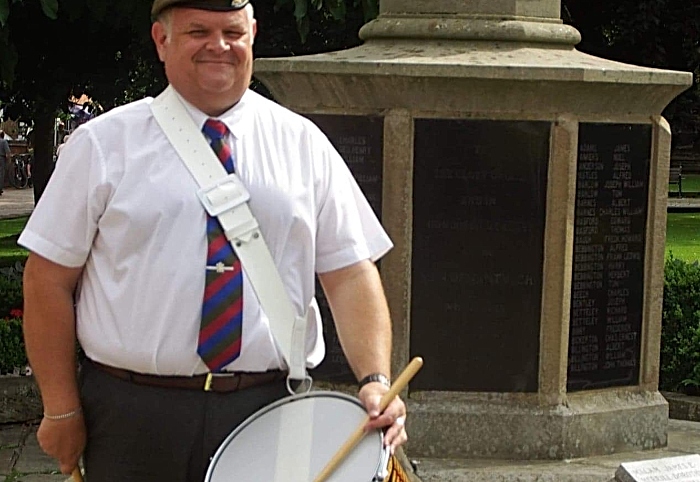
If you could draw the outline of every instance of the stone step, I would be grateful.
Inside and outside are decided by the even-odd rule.
[[[664,449],[631,452],[569,460],[555,461],[472,460],[468,459],[453,460],[433,458],[413,461],[417,466],[416,476],[423,482],[611,482],[615,480],[615,472],[622,463],[636,461],[649,460],[700,453],[700,422],[670,419],[668,429],[668,446]],[[407,454],[410,460],[410,448]]]

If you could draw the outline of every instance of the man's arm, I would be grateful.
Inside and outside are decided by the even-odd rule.
[[[391,358],[391,321],[381,281],[375,265],[369,259],[341,269],[318,275],[331,308],[342,347],[354,373],[359,380],[371,373],[382,373],[390,378]]]
[[[23,284],[24,296],[24,310],[23,329],[27,353],[32,370],[40,389],[45,413],[51,416],[62,415],[77,411],[75,416],[59,420],[43,419],[38,434],[40,445],[48,454],[58,459],[63,473],[70,473],[76,465],[85,443],[85,431],[83,419],[79,412],[80,400],[77,382],[75,317],[73,296],[82,268],[66,268],[31,252],[25,267]]]
[[[73,294],[81,269],[64,267],[32,253],[26,262],[23,284],[25,305],[23,325],[26,348],[31,367],[40,388],[45,409],[47,414],[62,414],[76,409],[80,403],[77,389],[76,372],[76,342]]]
[[[390,316],[380,277],[376,265],[367,259],[344,268],[325,273],[319,274],[319,279],[326,295],[334,318],[338,335],[346,357],[358,380],[372,373],[381,373],[390,378],[391,358],[391,341],[392,333]],[[385,444],[390,445],[393,449],[405,442],[407,438],[403,427],[407,408],[398,396],[392,401],[383,413],[379,413],[379,401],[388,388],[380,383],[371,381],[360,390],[359,396],[372,419],[367,429],[390,426],[385,436]]]

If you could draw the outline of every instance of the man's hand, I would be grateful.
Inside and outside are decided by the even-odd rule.
[[[74,417],[61,420],[55,420],[43,419],[37,432],[37,437],[40,447],[49,455],[58,460],[62,474],[71,474],[74,469],[78,466],[79,459],[83,452],[86,442],[86,432],[84,419],[81,412]]]
[[[382,383],[376,382],[372,382],[363,386],[359,393],[359,398],[366,409],[370,418],[370,422],[365,427],[366,431],[382,428],[386,428],[384,436],[384,445],[389,447],[392,455],[398,447],[407,441],[407,434],[405,430],[406,412],[406,408],[404,402],[397,396],[391,401],[384,411],[380,413],[380,403],[382,396],[390,389]]]

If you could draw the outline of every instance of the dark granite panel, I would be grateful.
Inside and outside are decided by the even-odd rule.
[[[644,260],[652,131],[650,125],[602,124],[581,124],[579,129],[573,270],[572,279],[567,391],[637,384],[639,379],[644,281]]]
[[[415,122],[414,206],[411,320],[411,356],[424,356],[425,364],[411,385],[413,389],[458,391],[502,392],[537,391],[544,231],[550,132],[550,122],[470,120],[425,120]]]

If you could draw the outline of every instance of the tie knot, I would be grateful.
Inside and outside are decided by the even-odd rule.
[[[213,119],[209,119],[204,123],[203,131],[210,139],[215,140],[219,140],[224,138],[228,132],[228,129],[225,124],[221,121]]]

